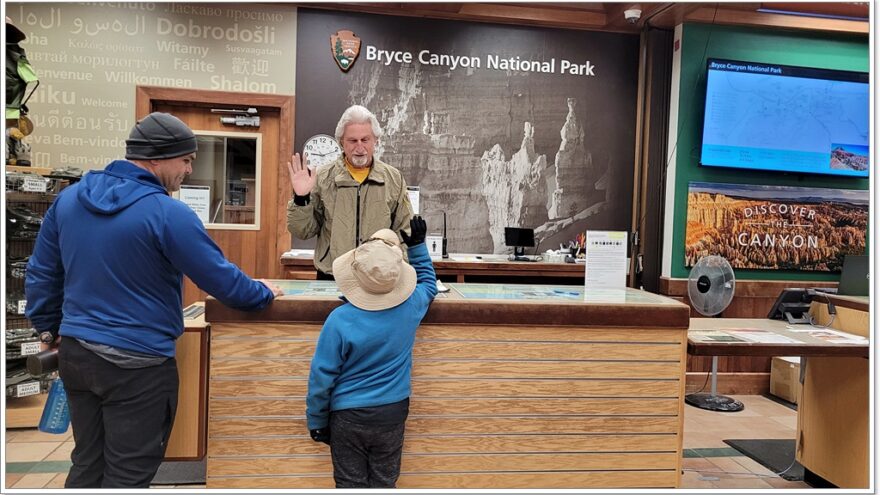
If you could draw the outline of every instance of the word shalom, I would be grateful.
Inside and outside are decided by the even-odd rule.
[[[587,76],[595,76],[595,66],[589,60],[582,63],[576,63],[560,58],[558,66],[556,58],[552,58],[548,61],[526,60],[516,57],[505,58],[496,55],[486,54],[485,62],[480,57],[472,56],[464,56],[432,53],[428,50],[422,50],[414,57],[412,52],[404,51],[382,50],[367,44],[366,51],[366,60],[375,61],[387,66],[393,63],[404,64],[411,64],[415,60],[424,65],[447,67],[451,70],[462,68],[505,70],[528,72],[553,73]]]

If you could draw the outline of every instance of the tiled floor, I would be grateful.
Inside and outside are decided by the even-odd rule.
[[[681,488],[704,489],[763,489],[784,488],[797,489],[810,488],[805,483],[787,481],[725,444],[723,439],[794,439],[796,430],[796,411],[760,396],[734,396],[745,404],[745,409],[737,413],[718,413],[685,406],[685,422],[683,472]],[[66,435],[45,434],[34,429],[22,430],[7,430],[6,435],[6,488],[62,488],[70,464],[69,457],[73,444],[70,429]],[[181,485],[176,487],[167,485],[154,488],[203,488],[203,485]]]
[[[70,462],[70,453],[74,446],[71,429],[61,435],[47,434],[34,429],[12,429],[6,431],[6,488],[63,488]],[[204,488],[204,485],[161,485],[153,488]]]
[[[712,412],[685,405],[685,428],[683,446],[684,450],[682,488],[707,489],[717,488],[730,489],[768,489],[779,488],[798,489],[811,488],[806,483],[786,480],[725,444],[723,439],[792,439],[796,437],[797,414],[794,410],[761,396],[731,396],[745,403],[745,410],[735,413]]]

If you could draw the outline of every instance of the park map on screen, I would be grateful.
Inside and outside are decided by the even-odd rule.
[[[708,59],[707,85],[701,165],[803,173],[826,174],[867,177],[869,166],[869,88],[867,73],[849,72],[713,59]]]

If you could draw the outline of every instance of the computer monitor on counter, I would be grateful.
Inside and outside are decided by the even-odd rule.
[[[534,229],[509,227],[505,227],[505,245],[509,247],[514,247],[514,258],[525,258],[525,247],[535,247]]]

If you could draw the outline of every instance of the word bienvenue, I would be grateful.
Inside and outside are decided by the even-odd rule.
[[[379,62],[387,66],[393,63],[402,63],[411,64],[415,60],[424,65],[437,66],[445,66],[453,70],[460,68],[486,69],[565,74],[587,76],[595,76],[595,65],[588,60],[581,63],[560,59],[558,64],[555,58],[543,61],[522,59],[518,56],[505,58],[497,55],[487,54],[485,60],[475,56],[463,56],[433,53],[428,50],[422,50],[414,57],[412,52],[379,49],[371,45],[366,45],[366,60]]]

